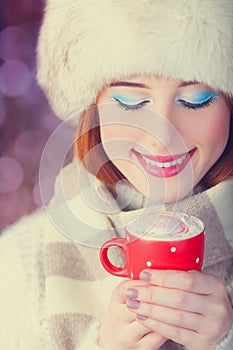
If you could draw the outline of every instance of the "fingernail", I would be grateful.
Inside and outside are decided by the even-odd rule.
[[[144,315],[138,314],[137,313],[136,318],[138,318],[140,320],[144,321],[148,319],[148,317]]]
[[[140,279],[146,281],[151,281],[151,274],[150,273],[146,271],[142,271],[139,276]]]
[[[138,297],[138,291],[136,289],[130,288],[126,290],[126,296],[130,298],[135,299]]]
[[[138,309],[140,304],[140,302],[136,300],[130,299],[128,299],[126,303],[127,307],[134,309]]]

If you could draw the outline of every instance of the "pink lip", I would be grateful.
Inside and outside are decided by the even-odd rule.
[[[171,162],[184,156],[187,153],[181,153],[183,154],[174,155],[160,156],[144,155],[144,154],[142,155],[147,157],[146,158],[150,159],[150,160],[162,163],[169,162]]]
[[[133,153],[136,157],[146,172],[153,176],[161,178],[166,178],[174,176],[180,173],[185,167],[188,163],[189,161],[192,157],[196,150],[196,148],[195,148],[190,151],[189,152],[177,155],[167,156],[148,156],[140,153],[134,150],[133,149]],[[169,167],[167,168],[160,168],[146,163],[142,156],[144,156],[149,159],[153,161],[164,163],[165,162],[171,162],[182,157],[187,154],[187,156],[181,164],[177,164]]]

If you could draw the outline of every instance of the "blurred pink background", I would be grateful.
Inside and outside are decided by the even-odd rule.
[[[43,93],[38,86],[36,80],[36,64],[35,51],[38,33],[42,18],[44,4],[44,0],[8,0],[1,3],[0,14],[0,230],[12,223],[41,205],[40,193],[38,183],[38,173],[40,160],[43,149],[50,135],[60,123],[58,119],[51,110]],[[53,195],[53,186],[48,187],[48,200]]]

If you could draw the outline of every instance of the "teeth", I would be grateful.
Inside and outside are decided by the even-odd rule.
[[[167,162],[161,163],[163,162],[157,162],[147,158],[148,157],[142,156],[142,157],[145,162],[149,165],[155,166],[161,168],[168,168],[175,165],[179,165],[186,159],[187,155],[186,153],[185,155],[180,158],[177,159],[171,162]]]

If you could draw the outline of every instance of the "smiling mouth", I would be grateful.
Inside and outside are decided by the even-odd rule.
[[[186,153],[168,156],[153,156],[142,154],[137,151],[133,150],[133,153],[141,164],[145,171],[151,175],[158,177],[169,177],[174,176],[181,172],[187,164],[197,149],[195,148]]]
[[[188,157],[189,153],[187,153],[182,156],[178,158],[175,160],[165,162],[157,161],[151,159],[146,156],[142,155],[143,160],[149,165],[155,166],[161,168],[168,168],[175,165],[182,164],[184,160]]]

